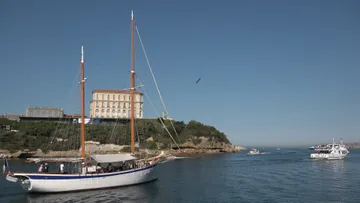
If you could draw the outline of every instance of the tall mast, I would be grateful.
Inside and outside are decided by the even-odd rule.
[[[83,46],[81,46],[81,82],[80,80],[81,88],[81,120],[82,118],[81,127],[81,156],[84,160],[85,158],[85,83],[86,79],[84,76],[84,55]]]
[[[132,34],[131,38],[132,50],[132,61],[131,80],[131,121],[131,151],[133,155],[135,151],[134,143],[135,145],[135,121],[134,102],[135,84],[135,62],[134,43],[134,32],[135,22],[133,14],[133,12],[131,9],[131,26]]]

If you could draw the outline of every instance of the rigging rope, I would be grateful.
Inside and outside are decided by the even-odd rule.
[[[147,55],[145,48],[143,44],[142,39],[141,37],[138,29],[136,25],[135,27],[141,46],[143,51],[149,68],[154,82],[161,101],[165,112],[167,116],[168,112],[165,103],[163,100],[161,93],[154,75],[148,58]],[[172,121],[171,119],[170,122],[177,138],[178,140],[179,141],[180,141],[176,130]]]
[[[155,112],[156,113],[157,117],[162,118],[160,117],[159,116],[159,115],[154,105],[150,99],[150,98],[147,93],[144,87],[144,86],[141,81],[136,74],[135,75],[139,82],[144,91],[143,91],[146,97],[149,101]],[[171,134],[162,120],[163,119],[159,119],[167,132],[172,140],[173,140],[175,144],[178,148],[179,150],[180,148],[179,146]]]
[[[43,148],[46,150],[50,150],[53,145],[53,142],[55,142],[57,138],[58,132],[59,134],[59,129],[61,129],[66,126],[67,127],[70,125],[66,124],[68,120],[72,120],[73,118],[64,119],[65,123],[59,122],[56,123],[54,132],[51,135],[51,137],[49,137],[48,143],[43,143]],[[80,77],[80,68],[79,68],[74,77],[71,83],[72,84],[67,93],[67,95],[66,100],[72,96],[74,90],[79,88],[79,84],[78,81]],[[63,129],[61,135],[66,137],[61,137],[64,139],[69,139],[69,133],[70,129],[66,127],[65,132]],[[65,151],[65,146],[62,146],[62,147],[61,151]],[[70,127],[74,127],[73,126],[71,121]],[[71,129],[71,133],[73,130],[74,129]],[[80,109],[79,107],[76,109]]]

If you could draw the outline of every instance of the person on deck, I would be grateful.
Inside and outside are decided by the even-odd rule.
[[[43,172],[44,168],[43,169],[43,164],[40,164],[39,169],[38,167],[38,172],[41,172],[39,173]]]
[[[48,172],[49,170],[49,168],[48,163],[45,163],[45,165],[43,169],[43,172]]]
[[[100,163],[98,163],[96,167],[96,171],[99,173],[103,173],[103,170]]]
[[[59,169],[60,173],[64,173],[65,172],[64,167],[65,169],[64,163],[61,163]]]
[[[107,172],[113,172],[113,167],[111,163],[109,163],[107,167]]]

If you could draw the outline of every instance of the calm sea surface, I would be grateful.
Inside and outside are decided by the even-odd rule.
[[[299,202],[354,203],[360,203],[360,150],[352,150],[346,160],[325,161],[309,160],[309,151],[298,149],[283,149],[279,151],[268,149],[269,154],[253,156],[248,155],[244,152],[240,153],[210,156],[180,160],[164,164],[159,168],[159,180],[143,185],[113,189],[72,193],[39,195],[25,193],[19,185],[5,181],[5,176],[0,176],[0,203],[11,202],[84,202],[88,203],[97,202],[158,202],[162,203],[173,202],[194,202],[198,203],[207,202],[267,202],[271,203],[284,202],[295,203]],[[14,170],[23,170],[32,171],[36,170],[36,166],[18,161],[10,161],[10,167]]]

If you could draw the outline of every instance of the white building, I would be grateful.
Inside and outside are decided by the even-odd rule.
[[[93,90],[92,95],[92,99],[90,103],[90,118],[130,118],[131,114],[130,105],[130,97],[131,95],[129,90]],[[135,96],[134,102],[135,104],[135,118],[143,118],[143,93],[136,91],[134,96]]]

